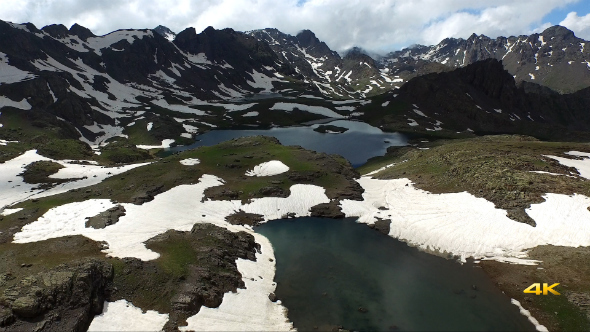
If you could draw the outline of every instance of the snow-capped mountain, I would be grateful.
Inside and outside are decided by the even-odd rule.
[[[418,45],[388,54],[380,60],[380,65],[401,77],[417,76],[427,72],[445,70],[441,67],[432,67],[433,63],[440,64],[452,68],[462,67],[475,62],[491,58],[501,60],[504,66],[515,78],[517,82],[528,81],[543,85],[562,93],[573,92],[590,85],[590,45],[586,46],[588,42],[575,36],[573,32],[561,26],[553,26],[540,33],[536,33],[529,36],[500,37],[493,39],[483,35],[472,35],[467,39],[448,38],[433,46],[426,46]]]
[[[294,36],[283,33],[276,29],[263,29],[246,32],[247,33],[268,44],[282,61],[290,64],[295,68],[295,72],[304,80],[313,84],[325,95],[340,98],[348,96],[358,96],[363,97],[375,94],[401,86],[405,81],[398,76],[390,75],[388,70],[379,70],[374,59],[365,54],[359,48],[354,48],[342,57],[317,38],[314,33],[308,30],[304,30]]]

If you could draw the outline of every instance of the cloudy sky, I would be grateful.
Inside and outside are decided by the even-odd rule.
[[[541,31],[551,25],[560,24],[574,31],[577,36],[590,40],[590,0],[370,0],[159,0],[0,0],[0,19],[17,23],[31,22],[40,28],[48,24],[61,23],[69,27],[75,22],[89,28],[96,34],[101,35],[121,28],[153,28],[161,23],[176,32],[194,26],[198,32],[210,25],[219,29],[229,27],[241,31],[272,27],[293,35],[303,29],[310,29],[333,49],[339,51],[355,46],[378,52],[394,50],[416,43],[429,45],[437,43],[445,37],[467,37],[473,33],[482,34],[492,37],[525,34]]]

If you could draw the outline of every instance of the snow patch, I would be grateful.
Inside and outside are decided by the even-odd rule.
[[[24,209],[22,208],[13,208],[15,209],[4,208],[4,209],[0,211],[0,215],[4,216],[8,216],[8,215],[16,213]]]
[[[249,112],[248,112],[242,115],[244,117],[251,117],[258,116],[259,114],[259,112],[255,111],[251,111]]]
[[[95,122],[94,125],[88,126],[83,126],[88,130],[96,134],[100,134],[92,141],[91,141],[82,136],[80,140],[89,144],[90,145],[104,145],[106,141],[114,137],[123,137],[128,138],[128,135],[122,133],[124,129],[123,127],[108,125],[102,125]]]
[[[558,161],[562,165],[570,167],[573,167],[577,169],[581,177],[588,179],[590,179],[590,153],[587,153],[575,151],[570,151],[565,154],[581,157],[585,157],[584,159],[580,160],[548,155],[545,157],[548,157]]]
[[[414,112],[419,115],[423,117],[429,117],[426,115],[421,111],[417,109],[413,109]]]
[[[9,143],[18,143],[18,141],[9,141],[1,139],[0,140],[0,146],[5,146]],[[0,126],[1,127],[2,127],[1,123]]]
[[[193,63],[196,64],[207,64],[211,65],[213,63],[212,62],[208,60],[205,54],[206,53],[199,53],[195,55],[193,54],[184,54],[186,55],[188,60]]]
[[[32,73],[19,69],[9,64],[8,56],[4,53],[0,52],[0,85],[5,84],[9,84],[23,81],[35,78],[36,76]]]
[[[272,176],[284,173],[288,171],[290,168],[280,161],[276,160],[271,161],[262,163],[254,167],[254,169],[247,171],[245,175],[248,176],[264,177],[265,176]]]
[[[54,160],[38,155],[35,150],[29,150],[21,155],[4,163],[0,164],[0,209],[28,199],[39,198],[63,193],[73,189],[81,188],[97,184],[109,177],[122,173],[137,167],[146,165],[149,163],[136,164],[117,167],[106,167],[95,165],[80,164],[67,160]],[[26,166],[37,161],[52,161],[60,164],[65,167],[49,177],[59,179],[77,179],[65,183],[59,184],[49,189],[39,189],[37,184],[29,184],[24,182],[22,178],[18,174],[22,173]]]
[[[189,166],[196,165],[200,163],[200,160],[196,158],[188,158],[179,161],[182,165]]]
[[[515,305],[519,308],[520,313],[528,318],[528,319],[535,327],[537,331],[542,332],[549,332],[549,330],[544,326],[539,323],[538,320],[533,317],[528,310],[524,309],[520,303],[520,302],[514,299],[511,299],[511,303]]]
[[[113,302],[105,302],[103,312],[94,317],[88,329],[89,332],[94,331],[98,332],[101,331],[162,331],[169,318],[169,314],[161,314],[153,310],[149,310],[144,313],[141,309],[134,306],[133,304],[123,299]]]
[[[544,174],[558,176],[567,175],[565,176],[571,177],[570,175],[555,173],[543,171],[528,171],[531,173]]]
[[[11,99],[4,96],[0,96],[0,109],[6,107],[12,107],[24,110],[30,110],[32,107],[27,100],[23,98],[21,101],[14,101]]]
[[[281,81],[277,79],[269,77],[262,73],[260,73],[253,69],[253,73],[249,74],[252,77],[253,81],[247,81],[247,82],[251,87],[263,89],[261,92],[271,92],[274,88],[273,84],[271,83],[274,81]]]
[[[142,31],[140,30],[119,30],[110,33],[106,35],[98,37],[92,37],[88,38],[86,43],[82,42],[91,48],[99,55],[101,55],[101,50],[110,46],[122,40],[126,40],[129,44],[133,44],[136,39],[142,39],[147,36],[148,37],[153,37],[153,34],[151,30]]]
[[[395,163],[389,164],[369,173],[365,174],[365,176],[370,176],[378,173],[389,168],[405,162],[408,160],[405,160],[399,163]]]

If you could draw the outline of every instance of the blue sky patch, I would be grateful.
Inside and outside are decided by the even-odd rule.
[[[543,22],[548,22],[552,24],[552,25],[556,25],[563,21],[570,12],[577,12],[578,16],[584,16],[590,13],[590,1],[586,0],[582,0],[572,4],[567,5],[561,8],[557,8],[551,12],[543,18]]]

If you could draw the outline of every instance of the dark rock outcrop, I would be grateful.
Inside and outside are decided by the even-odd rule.
[[[159,252],[162,256],[154,261],[143,261],[132,258],[121,259],[122,267],[115,276],[113,290],[108,301],[125,299],[145,309],[153,309],[170,314],[170,319],[165,327],[167,331],[184,324],[185,319],[197,313],[203,305],[212,308],[220,306],[225,293],[244,287],[242,276],[235,265],[238,258],[252,260],[257,260],[255,255],[259,247],[252,235],[244,232],[235,233],[223,228],[208,224],[196,224],[190,232],[169,231],[153,238],[145,243],[148,248]],[[175,266],[177,259],[186,262],[180,267]],[[154,301],[153,289],[158,290],[158,300]]]
[[[88,218],[86,222],[86,227],[91,227],[97,229],[101,229],[114,224],[118,222],[120,217],[124,216],[126,212],[124,207],[122,205],[118,205],[93,217]]]
[[[48,271],[26,277],[17,284],[4,290],[0,297],[0,326],[5,331],[41,330],[46,331],[86,331],[94,316],[102,312],[106,292],[113,278],[113,269],[111,265],[101,260],[88,259],[83,261],[64,264]]]
[[[237,225],[244,225],[257,226],[260,222],[264,221],[264,217],[262,215],[249,213],[240,210],[240,211],[231,215],[226,217],[226,221],[232,224]]]
[[[85,41],[89,38],[91,37],[95,37],[95,35],[87,28],[75,23],[75,24],[71,26],[70,31],[69,29],[70,34],[78,36],[81,39]]]
[[[374,223],[374,229],[375,229],[382,233],[386,235],[389,235],[390,229],[391,220],[380,219],[376,219],[378,220]]]
[[[349,130],[350,129],[342,127],[331,125],[321,125],[316,128],[313,129],[314,131],[322,133],[343,133]]]
[[[310,212],[312,217],[316,217],[331,218],[340,219],[345,217],[345,215],[342,211],[337,201],[332,201],[334,202],[320,204],[315,206],[311,208]]]

